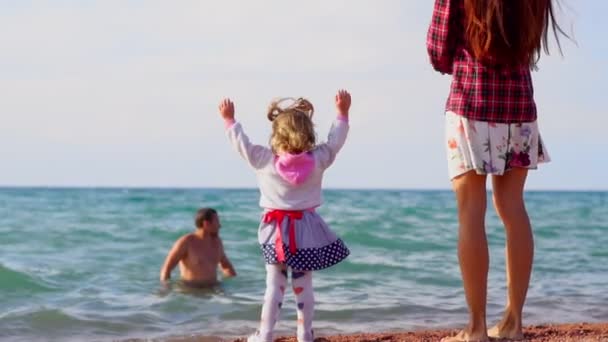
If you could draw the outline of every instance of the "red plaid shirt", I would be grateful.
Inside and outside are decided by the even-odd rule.
[[[526,65],[508,68],[484,65],[474,58],[467,49],[464,39],[464,0],[435,0],[433,15],[427,36],[427,47],[429,56],[434,69],[442,73],[453,75],[450,93],[447,101],[446,110],[474,120],[506,123],[529,122],[536,120],[536,107],[533,97],[533,88],[530,67]]]

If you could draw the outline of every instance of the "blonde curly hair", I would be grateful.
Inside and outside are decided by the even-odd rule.
[[[316,136],[312,119],[314,111],[314,107],[308,100],[301,98],[296,99],[290,98],[281,98],[270,103],[267,116],[272,123],[272,133],[270,139],[270,145],[273,153],[277,154],[281,152],[285,152],[293,154],[297,154],[309,151],[315,147],[316,141]],[[280,105],[287,101],[291,101],[291,105],[285,106]]]

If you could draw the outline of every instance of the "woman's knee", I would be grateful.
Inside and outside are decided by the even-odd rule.
[[[525,206],[523,194],[527,171],[524,169],[514,169],[501,176],[494,176],[492,181],[493,185],[493,202],[499,216],[504,220],[514,216],[518,216],[525,213]]]
[[[513,217],[518,216],[525,213],[525,206],[522,197],[515,194],[511,194],[511,195],[503,193],[497,194],[495,191],[493,194],[493,200],[494,206],[498,215],[503,221],[508,220]]]

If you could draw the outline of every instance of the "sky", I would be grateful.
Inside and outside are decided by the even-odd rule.
[[[352,95],[349,137],[335,164],[327,171],[324,186],[333,188],[448,189],[443,113],[451,78],[435,73],[428,62],[425,44],[426,32],[432,9],[433,1],[369,0],[248,1],[62,0],[46,1],[0,0],[0,186],[198,187],[256,187],[255,175],[229,146],[216,106],[224,96],[234,100],[238,119],[254,142],[267,143],[271,128],[264,114],[273,97],[307,97],[314,105],[318,138],[324,140],[335,114],[333,98],[337,89],[348,89]],[[533,74],[541,134],[553,161],[530,173],[527,189],[550,190],[608,190],[608,159],[606,91],[608,75],[607,0],[563,0],[559,20],[564,29],[573,35],[575,43],[562,38],[563,56],[556,50],[541,59],[540,70]]]

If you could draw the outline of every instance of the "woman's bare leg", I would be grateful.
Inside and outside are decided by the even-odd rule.
[[[458,255],[465,293],[470,315],[468,326],[455,336],[445,338],[441,341],[451,342],[458,341],[487,341],[486,314],[487,279],[489,263],[489,256],[485,228],[485,215],[487,202],[486,197],[486,176],[476,174],[474,170],[455,178],[452,182],[458,206],[459,229],[458,248]]]
[[[514,339],[523,339],[522,324],[522,312],[529,284],[532,268],[534,249],[533,236],[523,197],[525,183],[528,170],[521,168],[515,168],[500,176],[493,176],[493,197],[496,210],[504,224],[506,232],[506,265],[508,293],[506,307],[502,320],[487,332],[492,337]]]

